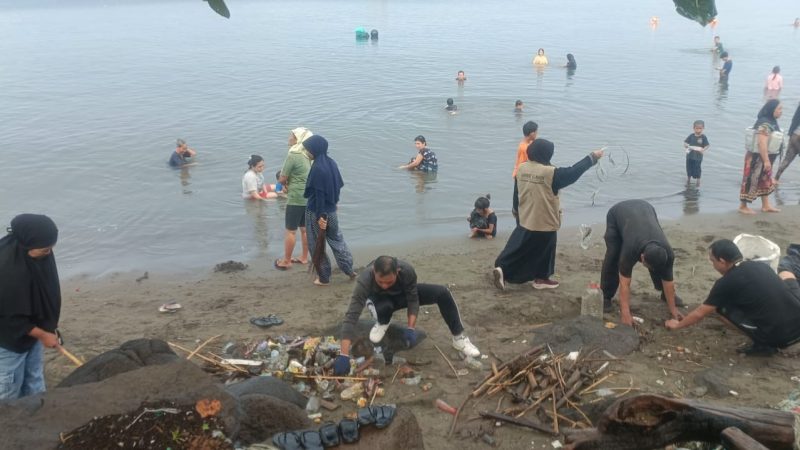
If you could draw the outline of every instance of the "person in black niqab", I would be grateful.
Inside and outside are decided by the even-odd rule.
[[[12,219],[8,235],[0,239],[0,400],[17,398],[45,391],[43,368],[43,347],[54,348],[60,346],[56,331],[60,315],[61,303],[60,285],[54,256],[52,249],[57,240],[58,231],[54,222],[47,216],[34,214],[21,214]]]

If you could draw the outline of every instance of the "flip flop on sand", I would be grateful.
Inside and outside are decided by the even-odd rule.
[[[289,269],[289,266],[283,266],[278,263],[282,260],[279,258],[274,261],[274,266],[276,269],[284,271]]]
[[[308,260],[304,261],[298,258],[292,258],[291,261],[293,263],[303,264],[302,265],[308,264]]]
[[[170,302],[162,305],[158,308],[158,311],[162,313],[174,313],[183,307],[179,303],[175,302]]]
[[[254,317],[250,319],[250,323],[257,326],[264,328],[268,328],[272,326],[280,325],[285,322],[274,314],[270,314],[270,315],[262,317]]]

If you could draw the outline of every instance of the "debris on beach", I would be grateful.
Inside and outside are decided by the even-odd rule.
[[[230,260],[225,262],[217,264],[214,268],[214,272],[230,273],[247,270],[248,265],[237,261]]]

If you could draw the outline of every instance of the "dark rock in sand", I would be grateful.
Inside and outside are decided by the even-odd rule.
[[[355,445],[347,445],[340,447],[345,449],[361,450],[384,449],[425,450],[422,431],[416,418],[410,409],[401,406],[397,408],[396,414],[390,426],[383,429],[377,429],[373,426],[367,426],[360,429],[361,437],[360,441]]]
[[[206,373],[191,362],[179,358],[172,363],[147,366],[117,375],[99,382],[76,385],[68,388],[56,388],[45,393],[2,404],[0,418],[0,435],[3,439],[1,447],[5,449],[54,449],[59,442],[59,433],[76,429],[97,417],[127,413],[138,409],[143,402],[173,401],[177,404],[193,404],[200,399],[217,399],[223,404],[219,416],[229,437],[238,431],[240,412],[236,399]]]
[[[255,394],[246,394],[239,398],[242,415],[240,430],[238,436],[242,443],[249,444],[260,442],[270,439],[275,434],[279,432],[313,428],[317,427],[312,421],[308,419],[305,410],[293,404],[269,395]]]
[[[636,331],[631,327],[620,325],[613,329],[605,328],[604,322],[593,317],[583,316],[561,320],[535,330],[531,345],[537,345],[547,343],[555,353],[562,353],[580,350],[595,349],[606,350],[617,357],[629,354],[638,348],[639,342],[639,337]]]
[[[306,408],[307,399],[288,383],[273,377],[258,376],[239,382],[227,385],[226,390],[239,399],[249,395],[261,395],[270,396],[285,402],[295,405],[300,408]]]
[[[393,321],[390,325],[381,344],[384,353],[389,353],[393,354],[410,349],[405,346],[404,333],[407,324]],[[359,320],[355,326],[356,338],[353,342],[358,341],[368,344],[372,344],[369,340],[369,333],[375,322],[374,320]],[[335,325],[327,328],[323,331],[323,335],[330,335],[340,337],[341,333],[341,323]],[[420,344],[428,335],[422,330],[417,327],[417,342],[415,346]],[[369,356],[353,352],[353,357],[365,356]],[[406,318],[404,310],[397,312]],[[446,324],[442,320],[441,326],[446,327]]]
[[[172,351],[167,343],[161,340],[143,338],[129,341],[122,344],[119,348],[108,351],[99,355],[77,369],[59,383],[57,387],[67,387],[104,380],[113,376],[146,366],[170,363],[180,358]]]
[[[727,397],[731,388],[728,382],[728,369],[716,367],[700,372],[696,374],[694,380],[697,385],[702,387],[706,387],[709,393],[718,397]]]

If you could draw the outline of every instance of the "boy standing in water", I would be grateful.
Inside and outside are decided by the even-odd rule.
[[[718,68],[719,72],[719,77],[720,83],[727,83],[729,75],[732,69],[732,61],[727,51],[723,51],[720,55],[720,57],[724,63],[722,67]]]
[[[689,135],[684,142],[684,147],[687,153],[686,157],[687,187],[693,177],[696,179],[696,186],[700,187],[701,170],[701,166],[703,155],[710,145],[707,137],[703,134],[704,128],[704,122],[701,120],[696,120],[693,124],[694,133]]]

